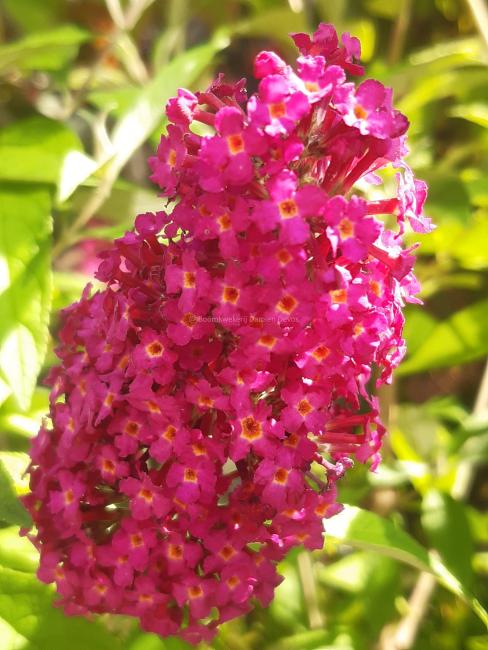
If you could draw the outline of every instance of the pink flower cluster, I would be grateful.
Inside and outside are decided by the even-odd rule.
[[[404,163],[406,118],[392,107],[391,90],[370,79],[357,86],[345,76],[361,74],[358,40],[345,34],[340,43],[332,26],[322,24],[312,38],[300,33],[293,37],[300,50],[295,71],[273,52],[260,52],[254,64],[260,89],[247,102],[243,82],[228,84],[220,77],[202,94],[182,90],[166,106],[170,124],[149,164],[163,195],[176,203],[172,213],[139,214],[134,228],[104,253],[97,276],[107,287],[91,296],[88,287],[80,301],[66,309],[58,353],[62,364],[51,373],[51,413],[32,445],[31,494],[24,499],[36,527],[31,537],[41,554],[40,580],[55,583],[66,613],[111,612],[139,617],[143,628],[164,636],[178,634],[192,642],[211,638],[220,623],[249,611],[254,600],[268,605],[280,580],[275,567],[291,547],[322,548],[323,519],[337,513],[336,483],[355,459],[377,466],[383,430],[372,388],[388,380],[404,354],[402,307],[418,289],[412,270],[413,252],[401,245],[406,220],[420,233],[432,229],[422,210],[426,189]],[[397,193],[393,198],[372,202],[352,192],[356,183],[381,183],[376,171],[390,164],[397,168]]]

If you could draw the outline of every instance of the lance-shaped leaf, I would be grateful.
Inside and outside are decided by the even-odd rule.
[[[47,190],[23,186],[22,188],[12,185],[0,190],[0,377],[9,387],[22,410],[28,410],[38,374],[46,352],[51,294],[50,246],[51,236],[50,197]]]
[[[374,551],[409,565],[421,571],[432,573],[441,584],[468,604],[484,623],[488,625],[488,615],[480,603],[461,582],[458,576],[454,575],[435,554],[431,553],[405,531],[398,527],[392,522],[372,512],[353,506],[346,506],[340,514],[325,522],[326,535],[330,536],[347,545],[357,548]]]

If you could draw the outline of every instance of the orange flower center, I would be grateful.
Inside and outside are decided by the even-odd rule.
[[[373,279],[370,283],[371,290],[372,290],[374,294],[378,297],[381,295],[381,286],[379,282],[374,280]]]
[[[240,585],[240,579],[236,576],[234,575],[227,579],[226,582],[228,586],[230,589],[234,589],[239,583]]]
[[[220,550],[219,555],[226,561],[227,561],[236,554],[236,550],[231,546],[230,545],[226,545]]]
[[[147,345],[145,349],[146,349],[147,354],[151,357],[161,357],[164,351],[164,346],[158,341],[153,341],[153,342]]]
[[[222,297],[223,301],[227,303],[236,304],[239,298],[240,292],[236,287],[226,286],[223,288]]]
[[[231,226],[231,219],[229,213],[225,213],[223,214],[217,218],[217,223],[219,224],[220,230],[221,232],[229,230]]]
[[[292,448],[296,448],[298,444],[299,440],[299,438],[296,433],[292,433],[285,439],[284,444],[284,445]]]
[[[184,472],[184,480],[187,482],[197,483],[198,479],[196,471],[192,468],[186,468]]]
[[[171,442],[175,439],[176,435],[176,428],[172,425],[168,425],[168,426],[165,430],[162,435],[162,437]]]
[[[207,455],[207,452],[205,447],[202,442],[197,442],[192,445],[192,449],[195,456],[198,456]]]
[[[244,151],[244,142],[243,138],[241,134],[234,134],[227,137],[227,142],[229,150],[232,155],[235,155]]]
[[[285,249],[282,249],[276,253],[276,256],[278,260],[282,266],[286,266],[293,258],[289,251]]]
[[[339,233],[342,240],[348,239],[354,235],[354,225],[348,218],[344,218],[339,222],[338,227]]]
[[[281,300],[278,302],[277,307],[278,311],[289,314],[293,312],[299,303],[292,295],[288,294],[283,296]]]
[[[187,271],[189,272],[184,272],[183,279],[183,287],[186,288],[194,288],[196,284],[196,276],[194,272],[191,272]]]
[[[168,550],[168,555],[171,559],[176,560],[180,560],[183,556],[183,550],[181,545],[171,544],[170,543]]]
[[[155,402],[149,400],[145,402],[145,403],[148,409],[151,413],[161,413],[161,409],[159,407]]]
[[[184,325],[191,329],[194,327],[197,322],[197,318],[193,313],[189,312],[183,316],[183,317],[181,321]]]
[[[314,410],[313,406],[310,403],[305,397],[304,399],[300,400],[296,407],[296,409],[302,417],[305,417],[309,414]]]
[[[362,324],[360,323],[356,323],[353,329],[354,336],[358,336],[362,333],[364,332],[364,328]]]
[[[167,162],[170,167],[174,167],[176,163],[177,155],[175,150],[173,149],[171,149],[168,154],[168,157]]]
[[[198,399],[198,405],[203,407],[207,407],[211,408],[213,406],[214,402],[210,397],[201,395]]]
[[[284,102],[280,102],[276,103],[272,103],[268,105],[269,113],[272,119],[276,119],[283,118],[286,114],[286,106]]]
[[[354,109],[354,114],[357,119],[366,119],[368,115],[368,111],[361,105],[357,104]]]
[[[151,503],[153,500],[153,495],[151,491],[147,489],[141,489],[138,494],[138,496],[145,500],[147,503]]]
[[[64,492],[64,499],[65,505],[69,506],[70,505],[73,503],[74,499],[74,495],[72,490],[70,489],[69,489]]]
[[[346,303],[347,299],[347,290],[345,289],[340,289],[336,290],[330,291],[330,295],[333,303],[339,304],[343,304]]]
[[[124,432],[129,435],[129,436],[134,437],[138,435],[140,429],[140,425],[138,422],[134,421],[128,421],[124,429]]]
[[[250,441],[258,439],[262,436],[262,424],[251,416],[247,416],[241,420],[242,431],[241,436],[245,438]]]
[[[108,459],[104,459],[102,465],[103,471],[107,473],[113,474],[115,471],[115,466],[114,462]]]
[[[188,588],[188,594],[191,599],[199,598],[203,596],[203,592],[202,588],[198,585],[195,585]]]
[[[283,468],[279,468],[275,473],[273,480],[276,483],[283,485],[287,483],[287,481],[289,472],[290,471]]]
[[[312,356],[319,362],[323,361],[328,357],[330,353],[330,349],[324,345],[322,344],[321,344],[312,352]]]
[[[316,92],[319,90],[319,86],[316,82],[307,81],[304,85],[309,92]]]
[[[278,204],[279,211],[282,219],[289,219],[293,218],[298,215],[298,207],[296,203],[293,199],[285,199]]]
[[[136,548],[140,547],[144,545],[144,541],[142,537],[139,533],[135,533],[130,536],[130,541],[132,548]]]
[[[277,338],[270,335],[264,335],[258,339],[258,344],[264,347],[269,347],[267,348],[272,349],[275,345],[277,341]]]

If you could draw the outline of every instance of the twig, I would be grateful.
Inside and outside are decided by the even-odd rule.
[[[412,0],[404,0],[401,4],[400,10],[392,32],[388,57],[388,61],[390,64],[394,64],[401,58],[405,44],[407,32],[410,24],[412,9]]]
[[[101,52],[87,79],[76,95],[70,107],[70,113],[78,107],[83,100],[85,94],[104,59],[118,43],[118,39],[125,34],[127,30],[132,29],[141,17],[143,13],[155,0],[132,0],[126,12],[122,12],[119,0],[106,0],[107,6],[114,21],[117,26],[105,48]],[[58,240],[53,246],[52,253],[54,259],[71,243],[77,232],[83,228],[97,212],[108,198],[120,171],[120,165],[110,165],[101,183],[94,190],[76,218],[61,234]]]
[[[401,621],[396,630],[392,648],[391,650],[408,650],[413,647],[418,631],[423,619],[431,597],[435,589],[436,583],[436,579],[431,573],[422,572],[419,577],[412,593],[410,597],[408,605],[409,609],[408,613]],[[390,650],[387,645],[386,650]]]
[[[461,461],[457,470],[452,491],[452,495],[455,499],[462,500],[468,497],[471,490],[472,483],[474,478],[474,468],[476,464],[473,460],[466,459]],[[484,411],[488,409],[488,362],[487,360],[482,379],[476,397],[472,413],[475,417],[480,416]]]
[[[308,615],[310,628],[313,629],[318,629],[323,627],[324,623],[323,617],[318,602],[315,578],[313,571],[313,564],[309,551],[302,551],[298,556],[298,571]]]

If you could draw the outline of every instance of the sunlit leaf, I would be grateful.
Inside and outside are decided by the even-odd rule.
[[[488,129],[488,108],[485,104],[477,103],[472,104],[466,104],[458,105],[450,110],[450,115],[464,119],[475,123]]]
[[[135,215],[145,212],[152,212],[164,209],[168,211],[165,201],[157,195],[157,191],[150,189],[119,179],[115,184],[109,197],[99,212],[99,217],[111,223],[104,226],[100,225],[87,228],[83,233],[83,239],[100,238],[104,239],[117,237],[123,235],[126,230],[132,228]],[[73,207],[77,210],[81,209],[89,194],[89,189],[81,186],[71,200]]]
[[[273,644],[274,650],[316,650],[320,647],[320,650],[353,650],[352,646],[342,644],[338,645],[330,643],[331,639],[330,633],[325,630],[309,630],[282,639]]]
[[[51,293],[50,248],[51,226],[49,193],[45,190],[23,187],[21,191],[15,186],[6,186],[0,192],[0,374],[4,382],[8,384],[21,409],[28,409],[38,374],[46,351]]]
[[[41,4],[36,0],[3,0],[3,5],[7,14],[14,24],[16,24],[26,31],[38,31],[41,29],[48,29],[59,22],[59,11],[65,0],[43,0]]]
[[[420,50],[412,54],[409,58],[410,64],[414,66],[433,66],[437,64],[443,64],[450,69],[455,63],[485,63],[487,56],[485,52],[480,38],[476,37],[469,37],[459,39],[445,40],[436,44]]]
[[[463,504],[453,499],[449,495],[436,490],[430,490],[422,500],[422,525],[428,536],[430,546],[438,551],[444,563],[461,581],[467,587],[471,587],[473,574],[471,563],[471,558],[474,548],[469,526],[469,522]]]
[[[429,552],[411,536],[392,522],[372,512],[353,506],[346,506],[342,512],[324,523],[327,534],[352,547],[376,552],[409,565],[421,571],[432,573],[442,585],[466,602],[484,623],[488,625],[488,615],[480,603],[461,582],[443,563],[439,558]]]
[[[19,536],[19,527],[13,526],[0,529],[0,565],[12,569],[29,573],[34,573],[37,568],[39,560],[39,555],[33,544],[25,537]]]
[[[17,495],[26,494],[29,490],[29,480],[27,476],[25,476],[25,472],[29,463],[29,455],[23,452],[13,451],[0,451],[0,461],[8,474],[13,485]]]
[[[57,197],[58,201],[62,202],[68,199],[78,186],[82,183],[97,170],[101,166],[96,161],[82,152],[74,150],[68,152],[64,158],[61,169],[59,179]]]
[[[98,650],[119,650],[121,646],[117,638],[109,633],[98,623],[79,617],[67,617],[59,609],[52,607],[52,590],[38,580],[34,575],[0,566],[0,617],[27,641],[28,647],[38,650],[66,650],[69,644],[70,650],[86,650],[92,648]]]
[[[17,404],[13,398],[6,400],[0,409],[0,430],[16,434],[20,436],[29,438],[33,436],[38,432],[42,418],[49,411],[48,389],[37,386],[33,394],[30,407],[27,412],[19,413]]]
[[[286,6],[282,6],[262,11],[256,12],[252,17],[233,26],[232,30],[239,34],[251,34],[253,37],[260,36],[270,37],[274,39],[281,40],[286,47],[291,47],[291,42],[288,36],[289,32],[298,32],[307,31],[307,26],[303,12],[296,13]]]
[[[426,207],[426,212],[437,222],[441,225],[448,219],[459,221],[464,224],[469,218],[471,214],[469,200],[469,196],[464,184],[460,179],[452,175],[444,173],[445,174],[425,174],[423,175],[429,186],[428,201]]]
[[[0,180],[57,184],[68,152],[73,152],[81,150],[81,144],[77,135],[61,123],[40,116],[36,116],[14,122],[1,131],[0,138]],[[64,178],[64,186],[68,182]]]
[[[457,364],[465,363],[483,357],[488,351],[488,338],[485,334],[488,330],[488,300],[481,300],[457,312],[451,317],[438,323],[414,354],[408,358],[395,373],[402,376]]]
[[[0,460],[0,521],[21,526],[29,526],[30,522],[29,516],[21,504],[16,494],[14,485],[1,459]]]
[[[426,549],[407,533],[389,521],[372,512],[366,511],[354,506],[346,506],[344,510],[338,515],[324,522],[326,535],[330,535],[353,547],[379,552],[423,571],[430,571],[429,555]]]
[[[436,326],[436,319],[432,316],[424,309],[417,306],[407,307],[405,312],[406,320],[403,334],[406,340],[408,353],[412,355],[420,348],[425,340]]]
[[[33,33],[15,42],[0,46],[0,74],[16,68],[24,70],[59,70],[69,63],[76,55],[80,44],[89,39],[90,33],[78,27],[66,24],[52,30]]]
[[[371,14],[379,16],[383,18],[393,19],[397,17],[402,7],[402,0],[366,0],[366,8]]]

